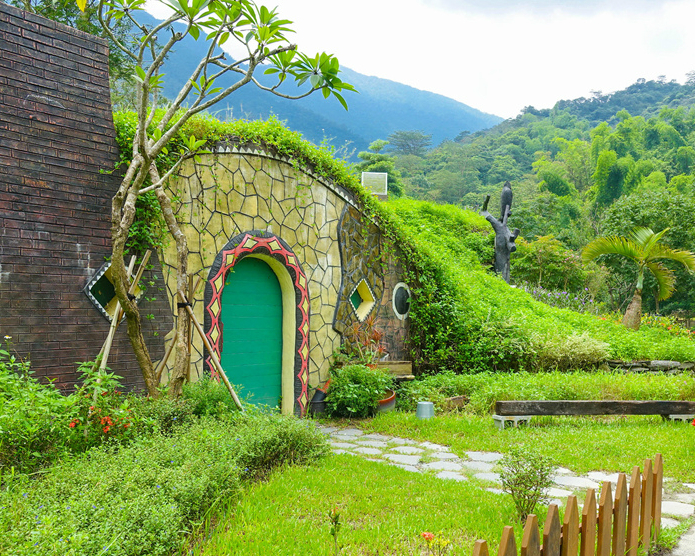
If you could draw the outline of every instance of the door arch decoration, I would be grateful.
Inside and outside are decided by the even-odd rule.
[[[221,300],[227,272],[238,262],[248,256],[264,260],[276,274],[281,285],[283,301],[283,337],[286,345],[289,339],[294,338],[293,345],[283,346],[282,380],[283,401],[286,399],[286,386],[292,385],[293,407],[283,405],[283,412],[293,412],[301,416],[306,413],[308,402],[309,309],[308,282],[297,257],[286,242],[274,234],[260,231],[253,231],[240,234],[231,239],[216,257],[210,269],[205,286],[204,332],[215,354],[220,358],[223,348],[223,324],[221,318],[222,307]],[[208,353],[204,359],[204,371],[213,378],[219,378]]]

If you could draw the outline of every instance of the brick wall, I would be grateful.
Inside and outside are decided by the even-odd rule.
[[[108,49],[104,40],[0,3],[0,339],[9,334],[20,356],[29,356],[37,376],[54,379],[61,388],[70,389],[76,381],[75,362],[95,358],[107,334],[110,325],[81,291],[110,254],[110,200],[117,187],[119,178],[99,171],[112,169],[118,157],[110,105],[108,74]],[[128,388],[142,388],[143,382],[125,332],[125,326],[120,327],[108,362],[113,371],[123,376]],[[170,311],[161,293],[142,310],[155,315],[155,321],[145,323],[153,358],[162,357],[162,338],[172,325]],[[160,278],[151,292],[163,287],[161,272],[151,272]]]

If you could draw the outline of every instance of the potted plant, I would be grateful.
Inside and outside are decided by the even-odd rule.
[[[358,363],[353,363],[333,370],[326,398],[326,408],[328,415],[336,417],[368,417],[373,415],[378,411],[387,411],[393,409],[395,402],[395,393],[393,389],[393,379],[388,372],[378,368],[371,368],[366,365]]]

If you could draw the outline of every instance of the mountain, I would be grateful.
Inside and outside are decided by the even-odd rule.
[[[289,128],[300,133],[311,142],[319,145],[326,137],[336,148],[350,142],[348,150],[358,152],[366,149],[373,140],[383,139],[396,130],[418,130],[432,135],[432,143],[436,145],[447,139],[452,139],[463,131],[473,132],[490,127],[502,121],[500,117],[484,113],[447,97],[376,77],[367,76],[343,67],[342,79],[358,88],[359,94],[346,92],[344,96],[350,109],[346,112],[334,98],[325,99],[319,93],[300,100],[284,99],[250,85],[241,88],[213,109],[213,114],[220,119],[231,117],[248,119],[267,118],[272,114],[286,122]],[[189,37],[169,57],[165,66],[164,95],[172,99],[190,75],[207,48],[206,41],[196,41]],[[264,85],[274,84],[273,76],[264,76],[262,68],[255,74]],[[139,19],[149,25],[158,21],[144,13]],[[296,88],[288,84],[282,87],[283,92],[296,94]],[[232,84],[232,78],[217,82],[216,87]]]

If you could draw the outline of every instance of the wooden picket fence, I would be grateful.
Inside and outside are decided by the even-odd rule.
[[[537,516],[529,515],[524,528],[520,556],[637,556],[639,547],[643,547],[647,553],[652,541],[656,540],[660,531],[663,473],[663,460],[661,454],[657,454],[653,462],[649,459],[645,460],[643,473],[637,465],[633,469],[628,487],[626,474],[620,473],[613,499],[610,482],[604,482],[597,508],[595,489],[588,489],[580,519],[576,495],[569,496],[561,525],[557,504],[550,504],[541,539]],[[497,556],[517,556],[517,547],[512,526],[506,526],[503,531]],[[487,542],[479,539],[474,545],[473,556],[489,556]]]

